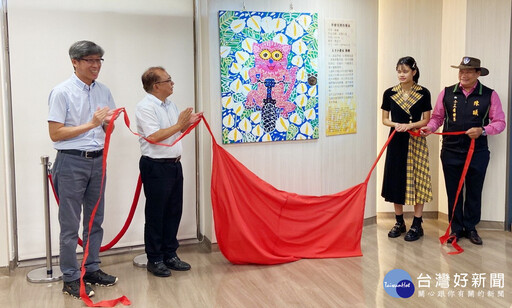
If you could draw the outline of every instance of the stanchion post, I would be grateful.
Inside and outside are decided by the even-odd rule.
[[[142,254],[141,254],[135,257],[134,257],[133,261],[133,265],[137,267],[145,268],[147,265],[148,260],[147,257],[146,253]]]
[[[46,268],[41,268],[35,269],[31,271],[27,274],[27,280],[30,282],[48,282],[57,281],[62,279],[62,273],[58,266],[52,266],[51,234],[50,215],[49,188],[48,182],[49,182],[48,176],[51,163],[49,161],[49,156],[41,156],[41,163],[43,166],[43,192],[44,196],[45,216],[45,224],[46,246]]]

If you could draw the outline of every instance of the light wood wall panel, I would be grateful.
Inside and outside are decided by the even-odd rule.
[[[403,0],[379,0],[379,17],[378,86],[377,100],[374,105],[377,116],[377,150],[384,144],[388,137],[389,127],[383,125],[381,121],[381,112],[382,95],[386,89],[397,84],[396,64],[399,58],[406,56],[411,56],[415,58],[420,72],[419,84],[426,87],[431,92],[432,100],[432,107],[434,107],[436,97],[440,90],[439,60],[441,56],[442,14],[442,2],[426,0],[413,1]],[[433,190],[434,200],[424,206],[424,211],[437,211],[439,193],[437,188],[438,168],[439,163],[438,156],[439,141],[438,137],[434,136],[428,139],[428,144],[430,155],[430,165],[433,182]],[[393,204],[386,202],[380,196],[384,166],[384,162],[378,165],[377,180],[377,212],[394,212]],[[413,211],[413,207],[406,206],[403,211]]]
[[[510,99],[509,95],[510,81],[509,77],[510,51],[511,11],[511,0],[467,0],[466,35],[466,54],[481,59],[482,65],[490,70],[490,74],[484,77],[480,77],[480,81],[497,92],[503,105],[505,116],[509,113]],[[505,218],[507,178],[506,173],[508,167],[507,156],[507,132],[510,126],[510,120],[508,118],[507,129],[499,135],[488,137],[491,157],[484,184],[482,208],[482,220],[497,221],[502,222]]]

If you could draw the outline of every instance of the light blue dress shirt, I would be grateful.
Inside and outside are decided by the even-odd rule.
[[[108,107],[112,110],[116,108],[113,98],[109,89],[104,85],[95,80],[90,86],[81,81],[74,73],[69,79],[56,86],[51,92],[49,96],[49,110],[48,121],[62,123],[65,127],[78,126],[84,124],[90,121],[93,117],[94,112],[99,108]],[[101,125],[77,136],[69,139],[54,142],[54,148],[58,150],[73,149],[85,151],[94,151],[104,149],[105,133]]]

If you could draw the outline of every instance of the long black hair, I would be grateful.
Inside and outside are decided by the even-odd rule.
[[[396,65],[396,69],[398,69],[398,66],[401,65],[407,65],[411,70],[416,71],[416,73],[413,77],[413,81],[416,83],[418,83],[419,78],[420,74],[419,68],[417,66],[416,62],[414,58],[409,56],[407,56],[399,59]]]

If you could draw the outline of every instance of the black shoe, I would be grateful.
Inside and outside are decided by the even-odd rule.
[[[388,235],[388,237],[393,238],[399,237],[401,234],[406,232],[406,227],[404,223],[401,223],[397,222],[389,232]]]
[[[419,239],[420,237],[424,235],[423,228],[420,226],[411,226],[411,227],[407,233],[404,238],[405,241],[415,241]]]
[[[80,279],[78,279],[73,281],[67,282],[63,281],[63,288],[62,290],[64,294],[67,294],[73,297],[73,298],[80,299]],[[95,293],[94,292],[91,286],[86,284],[85,286],[85,290],[86,294],[90,297],[93,297]]]
[[[191,265],[181,260],[180,259],[179,257],[175,256],[175,257],[168,259],[164,260],[164,263],[167,268],[178,271],[186,271],[191,269]]]
[[[105,273],[100,269],[92,273],[86,272],[83,278],[84,282],[88,283],[89,284],[93,284],[99,286],[111,286],[117,283],[118,279],[117,277]]]
[[[461,237],[461,233],[453,232],[450,235],[450,237],[447,241],[448,244],[451,244],[453,241],[453,237],[455,237],[457,242],[459,242],[459,240]]]
[[[478,234],[476,230],[471,230],[466,236],[470,241],[472,243],[476,245],[482,245],[483,243],[481,238]]]
[[[146,267],[148,272],[149,272],[158,277],[167,277],[171,276],[171,271],[165,265],[162,261],[156,262],[152,262],[148,261]]]

